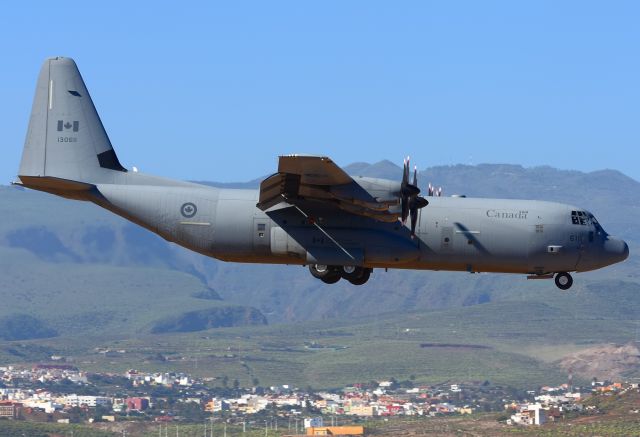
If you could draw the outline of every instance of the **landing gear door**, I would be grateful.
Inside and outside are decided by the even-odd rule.
[[[268,218],[259,218],[255,217],[253,221],[253,226],[252,230],[253,234],[253,249],[256,254],[271,254],[270,239],[271,233],[270,226],[271,220]]]
[[[530,227],[529,237],[528,270],[533,273],[540,274],[547,273],[547,263],[549,259],[545,249],[551,242],[548,238],[549,225],[540,223]]]

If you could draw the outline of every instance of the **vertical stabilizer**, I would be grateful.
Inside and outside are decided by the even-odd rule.
[[[74,61],[70,58],[57,57],[45,60],[39,74],[33,106],[19,171],[19,175],[23,181],[27,178],[48,177],[88,183],[108,180],[114,171],[125,172],[118,159],[102,124],[81,76]]]

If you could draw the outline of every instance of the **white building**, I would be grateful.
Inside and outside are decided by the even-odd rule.
[[[521,405],[518,412],[510,417],[511,423],[515,424],[528,425],[541,425],[546,423],[546,412],[540,403],[531,404]]]
[[[307,429],[305,428],[323,427],[323,418],[321,417],[316,417],[314,418],[305,418],[304,421],[304,428]]]
[[[63,397],[63,401],[66,406],[77,407],[84,405],[88,407],[105,406],[110,406],[112,403],[112,398],[99,396],[80,396],[74,394]]]

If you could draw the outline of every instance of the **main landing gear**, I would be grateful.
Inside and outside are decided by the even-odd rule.
[[[558,272],[555,276],[554,280],[557,287],[562,290],[567,290],[572,287],[573,281],[572,276],[568,273],[564,272]]]
[[[331,266],[316,264],[311,264],[309,268],[311,275],[319,279],[328,284],[333,284],[337,282],[342,278],[355,285],[362,285],[367,282],[373,269],[368,268],[351,266]]]

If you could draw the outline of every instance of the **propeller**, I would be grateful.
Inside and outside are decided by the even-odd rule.
[[[409,216],[411,220],[411,236],[414,237],[418,214],[418,210],[428,205],[428,201],[422,197],[419,196],[420,190],[417,184],[417,167],[414,167],[413,181],[409,184],[409,174],[410,176],[409,164],[410,158],[408,157],[404,160],[403,171],[403,175],[400,192],[401,200],[401,215],[402,223],[404,224]]]
[[[428,201],[424,198],[416,195],[410,199],[409,209],[411,222],[411,237],[415,236],[415,230],[417,222],[418,214],[418,209],[422,208],[428,205]],[[413,185],[417,188],[417,169],[418,168],[414,167],[414,172]]]

